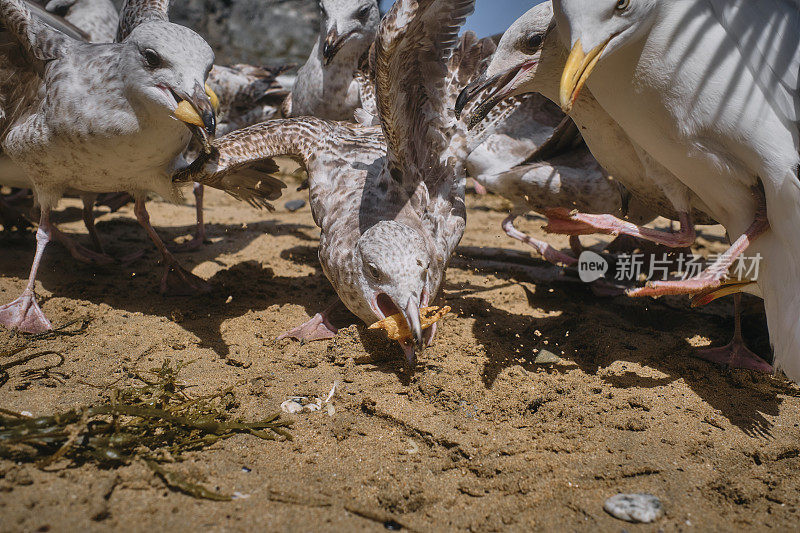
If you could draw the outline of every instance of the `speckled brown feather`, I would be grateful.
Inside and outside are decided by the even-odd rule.
[[[42,71],[44,62],[62,57],[74,41],[61,32],[56,30],[37,17],[32,16],[31,11],[23,0],[3,0],[0,4],[0,23],[18,42],[22,53],[27,61],[36,66],[38,72]]]
[[[448,128],[443,110],[445,106],[446,61],[457,41],[459,30],[466,18],[474,10],[474,0],[397,0],[382,20],[370,61],[376,86],[377,106],[389,149],[392,166],[402,171],[406,182],[419,178],[415,174],[439,164],[439,158],[446,150],[449,140],[445,132]]]

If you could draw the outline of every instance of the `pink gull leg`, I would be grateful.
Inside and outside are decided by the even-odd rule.
[[[190,240],[180,245],[172,247],[175,252],[188,252],[195,251],[200,248],[205,244],[205,232],[203,206],[204,190],[204,186],[199,183],[194,183],[194,187],[193,191],[196,202],[196,217],[197,223],[194,237]]]
[[[52,325],[41,310],[36,301],[35,294],[35,281],[39,266],[46,246],[51,238],[51,226],[49,220],[49,209],[42,209],[40,217],[39,227],[36,234],[37,246],[27,285],[21,296],[12,302],[0,307],[0,324],[9,328],[14,328],[27,333],[41,333],[52,329]]]
[[[138,221],[146,231],[162,256],[165,268],[160,287],[161,294],[178,295],[195,295],[201,293],[207,293],[211,291],[211,286],[205,281],[184,269],[166,247],[151,224],[145,205],[144,199],[136,198],[134,210]]]
[[[517,215],[510,214],[502,223],[502,228],[509,237],[518,240],[535,248],[547,261],[560,266],[564,265],[569,266],[573,265],[577,263],[576,259],[555,249],[545,242],[534,239],[514,227],[513,223]]]
[[[697,277],[684,280],[651,282],[645,287],[627,291],[628,295],[633,297],[674,295],[691,294],[720,286],[722,280],[726,275],[734,261],[747,249],[750,243],[769,229],[769,222],[767,217],[766,202],[763,192],[759,189],[753,189],[759,203],[753,222],[743,235],[736,240],[727,251],[723,254],[709,267]]]
[[[682,248],[692,245],[696,237],[696,233],[690,215],[685,213],[680,213],[681,230],[677,233],[671,233],[636,225],[609,215],[599,215],[576,213],[565,208],[555,208],[546,210],[545,214],[548,218],[548,224],[544,229],[550,233],[572,235],[586,235],[598,233],[612,235],[627,235],[643,239],[674,248]]]

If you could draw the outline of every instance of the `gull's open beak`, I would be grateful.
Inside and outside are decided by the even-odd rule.
[[[691,300],[691,307],[699,307],[707,305],[713,301],[726,296],[743,292],[747,292],[745,288],[757,285],[754,281],[747,280],[737,281],[724,281],[721,286],[716,288],[705,290],[694,295]]]
[[[406,306],[403,310],[403,314],[412,333],[412,338],[415,344],[418,348],[422,348],[424,345],[424,341],[420,317],[420,306],[418,301],[414,297],[410,298]]]
[[[349,37],[355,33],[355,29],[342,36],[339,36],[337,29],[333,28],[329,32],[326,37],[323,47],[323,58],[325,66],[329,65],[336,55],[341,49]]]
[[[173,89],[173,92],[179,100],[178,106],[174,113],[175,117],[188,125],[193,134],[201,144],[206,153],[211,153],[211,146],[210,142],[215,133],[216,125],[216,111],[219,107],[218,97],[208,85],[203,86],[198,83],[192,95],[188,95]]]
[[[504,100],[513,95],[530,70],[535,69],[539,63],[539,59],[532,59],[514,67],[502,73],[487,79],[481,77],[464,88],[457,99],[455,108],[456,116],[460,118],[460,116],[467,104],[473,100],[479,95],[488,91],[487,95],[471,113],[468,122],[468,129],[472,129],[484,119],[491,111],[495,107]]]
[[[576,41],[568,58],[562,76],[560,88],[560,102],[563,111],[568,114],[572,108],[588,78],[595,67],[612,38],[611,36],[605,42],[591,50],[588,54],[585,53],[580,38]]]

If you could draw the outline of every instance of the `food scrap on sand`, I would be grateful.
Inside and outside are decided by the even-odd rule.
[[[399,313],[385,318],[369,326],[369,329],[382,329],[386,331],[389,338],[393,340],[399,341],[411,338],[412,334],[403,315]],[[420,308],[420,316],[421,326],[423,330],[429,328],[451,311],[451,307],[445,306],[441,308],[437,306]]]

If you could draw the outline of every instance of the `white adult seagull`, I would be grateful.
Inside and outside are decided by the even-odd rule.
[[[763,256],[757,284],[765,302],[776,368],[782,368],[790,378],[800,381],[800,245],[797,238],[800,216],[800,0],[559,0],[553,0],[560,36],[572,51],[563,74],[560,94],[563,108],[568,111],[586,84],[603,107],[647,154],[671,171],[704,202],[714,218],[724,225],[735,244],[700,277],[681,282],[656,282],[634,295],[686,294],[719,286],[733,261],[745,251]]]

